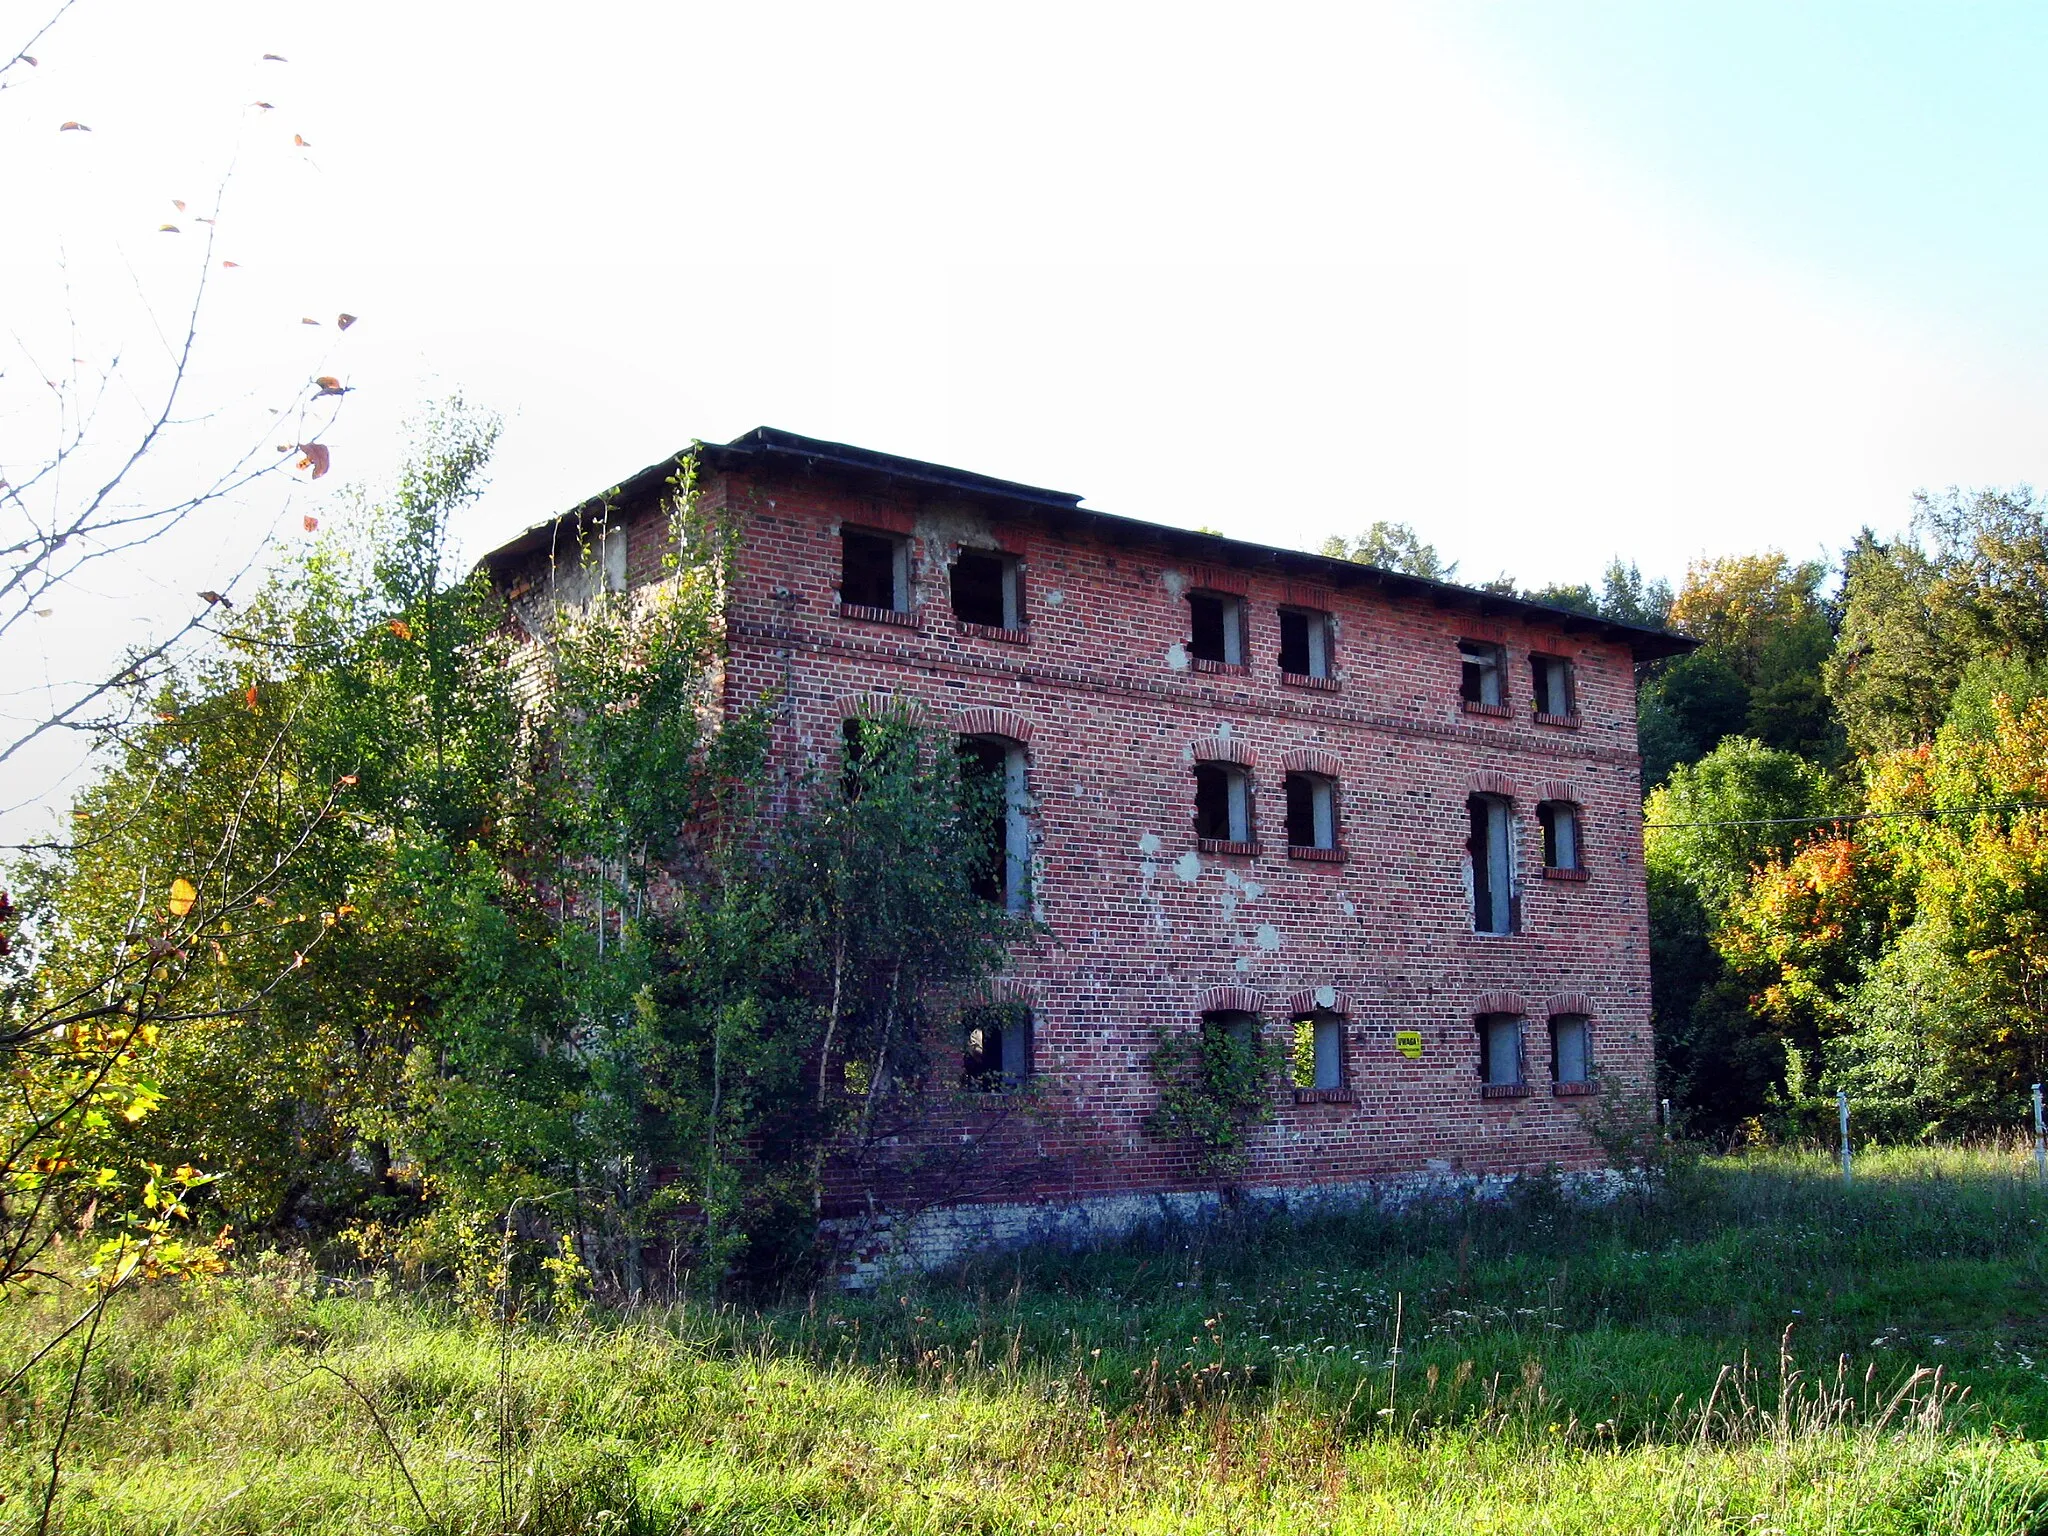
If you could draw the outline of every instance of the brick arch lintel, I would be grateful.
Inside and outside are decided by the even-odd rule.
[[[990,980],[987,989],[987,1001],[997,1004],[1016,1004],[1028,1007],[1036,1005],[1035,985],[1027,979],[1011,977],[997,977]]]
[[[1517,791],[1514,779],[1505,773],[1495,770],[1478,770],[1469,775],[1467,782],[1468,792],[1498,796],[1511,799],[1516,797]]]
[[[1255,989],[1239,984],[1222,984],[1204,988],[1195,995],[1193,1011],[1198,1015],[1219,1012],[1237,1012],[1260,1014],[1264,1013],[1264,996]]]
[[[1577,1015],[1591,1017],[1596,1011],[1592,1000],[1583,993],[1567,992],[1551,995],[1545,1002],[1545,1012],[1552,1017],[1563,1015]]]
[[[972,706],[959,709],[954,729],[961,735],[1001,737],[1029,745],[1032,735],[1032,722],[1017,713],[996,707]]]
[[[1254,756],[1248,744],[1234,737],[1211,736],[1194,741],[1189,748],[1193,762],[1216,761],[1229,762],[1249,769],[1255,765]]]
[[[1472,1015],[1499,1014],[1526,1015],[1528,1011],[1527,1002],[1520,993],[1509,991],[1493,991],[1480,994],[1474,999],[1469,1010]]]
[[[884,720],[897,719],[920,722],[926,718],[929,709],[922,700],[906,695],[876,692],[867,692],[842,696],[836,702],[835,707],[840,717],[867,720]]]
[[[1545,781],[1541,786],[1542,796],[1545,800],[1565,802],[1575,805],[1583,805],[1583,796],[1577,785],[1571,781],[1563,780]]]
[[[1317,748],[1295,748],[1284,753],[1281,760],[1283,771],[1312,773],[1333,779],[1341,777],[1339,760],[1332,754]]]
[[[1332,985],[1300,988],[1286,996],[1285,1003],[1286,1014],[1290,1017],[1319,1012],[1353,1016],[1357,1011],[1352,997],[1343,990]]]

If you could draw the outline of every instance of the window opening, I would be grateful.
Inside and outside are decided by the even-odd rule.
[[[1461,697],[1465,703],[1497,708],[1504,704],[1503,663],[1503,648],[1495,644],[1468,640],[1458,643],[1462,666]]]
[[[1581,847],[1577,808],[1568,802],[1551,801],[1538,804],[1538,817],[1542,832],[1542,854],[1544,866],[1548,869],[1576,871],[1582,867],[1580,860]]]
[[[1243,604],[1237,597],[1209,592],[1188,593],[1192,627],[1191,652],[1195,660],[1236,666],[1243,663]]]
[[[1468,799],[1469,825],[1468,849],[1475,932],[1507,935],[1513,927],[1513,871],[1510,806],[1505,800],[1489,795],[1473,795]]]
[[[1027,903],[1030,854],[1027,759],[1022,744],[1006,738],[971,736],[958,739],[963,778],[970,791],[970,813],[982,819],[977,826],[979,863],[971,878],[974,891],[988,901],[999,902],[1012,912],[1022,911]]]
[[[1553,1080],[1566,1084],[1583,1084],[1590,1080],[1589,1020],[1583,1015],[1558,1015],[1550,1020]]]
[[[1337,1014],[1317,1012],[1295,1018],[1292,1063],[1294,1086],[1301,1089],[1334,1090],[1344,1087],[1342,1040],[1343,1018]]]
[[[1285,779],[1287,836],[1290,847],[1330,850],[1336,848],[1334,796],[1334,783],[1324,776],[1307,773],[1289,773]]]
[[[1554,656],[1532,655],[1530,659],[1535,712],[1558,717],[1570,716],[1574,711],[1571,663],[1567,659]]]
[[[960,622],[1010,629],[1023,627],[1020,563],[1014,558],[989,551],[961,549],[950,570],[952,609]]]
[[[1520,1016],[1509,1014],[1489,1014],[1479,1017],[1478,1026],[1481,1052],[1480,1071],[1483,1083],[1489,1088],[1508,1088],[1521,1086],[1524,1081],[1522,1054],[1522,1021]]]
[[[1217,762],[1198,762],[1194,768],[1195,792],[1195,829],[1197,838],[1246,844],[1252,841],[1249,796],[1249,777],[1241,767]]]
[[[848,528],[842,530],[842,574],[840,590],[841,603],[895,612],[908,612],[909,541],[889,534]]]
[[[965,1040],[963,1082],[969,1087],[995,1091],[1022,1085],[1033,1073],[1033,1014],[1022,1005],[994,1005],[968,1009],[965,1015]]]
[[[1330,658],[1329,615],[1309,610],[1282,608],[1279,613],[1281,640],[1279,663],[1282,672],[1326,680],[1330,675]]]
[[[845,718],[841,726],[842,748],[841,783],[843,792],[849,799],[858,797],[862,787],[862,767],[866,752],[866,722],[857,718]]]

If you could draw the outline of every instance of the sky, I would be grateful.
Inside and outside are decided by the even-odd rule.
[[[1474,3],[1329,5],[523,5],[76,0],[0,95],[0,472],[18,479],[58,428],[45,378],[121,359],[92,441],[111,453],[159,384],[197,273],[209,280],[181,432],[150,460],[142,494],[317,432],[335,468],[316,485],[284,468],[143,558],[105,568],[10,645],[14,714],[241,573],[251,552],[391,474],[418,410],[455,392],[505,418],[491,489],[459,525],[471,555],[688,444],[770,425],[1078,493],[1103,510],[1307,548],[1385,517],[1413,524],[1472,580],[1592,581],[1615,554],[1675,581],[1693,559],[1769,547],[1829,557],[1863,526],[1899,530],[1916,489],[2041,479],[2048,201],[2034,99],[2048,59],[2048,11],[2021,5]],[[0,808],[40,798],[76,771],[61,743],[0,785]],[[350,387],[333,422],[288,408],[316,373]],[[44,12],[6,0],[0,23],[26,36]],[[217,225],[194,223],[226,182]]]

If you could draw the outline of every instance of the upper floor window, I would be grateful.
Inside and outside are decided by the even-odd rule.
[[[1514,930],[1514,869],[1511,807],[1509,801],[1493,795],[1475,794],[1468,798],[1469,836],[1467,841],[1474,931],[1486,934],[1508,934]]]
[[[1033,1017],[1031,1011],[1020,1004],[994,1004],[968,1009],[963,1019],[965,1024],[963,1080],[967,1087],[993,1091],[1020,1087],[1033,1073]]]
[[[950,571],[951,598],[954,615],[963,623],[1012,630],[1022,629],[1025,622],[1022,598],[1022,564],[1014,557],[990,550],[960,549]]]
[[[1503,646],[1490,642],[1462,640],[1458,646],[1461,662],[1460,700],[1467,706],[1483,709],[1501,709],[1505,707],[1505,656]]]
[[[1572,663],[1568,659],[1555,656],[1537,654],[1530,657],[1534,713],[1559,720],[1567,719],[1576,713],[1576,704]]]
[[[1554,1015],[1550,1021],[1552,1052],[1552,1074],[1554,1082],[1561,1087],[1589,1084],[1591,1079],[1590,1040],[1589,1021],[1584,1015]]]
[[[1316,679],[1328,679],[1331,675],[1331,622],[1328,613],[1305,609],[1283,608],[1279,610],[1280,640],[1279,666],[1283,674]]]
[[[1242,766],[1226,762],[1200,761],[1194,765],[1195,803],[1194,825],[1197,838],[1205,842],[1226,843],[1248,847],[1253,842],[1250,775]]]
[[[895,613],[909,612],[910,541],[902,536],[846,526],[842,531],[842,572],[839,591],[842,604]]]
[[[1343,1049],[1343,1018],[1338,1014],[1319,1011],[1299,1016],[1294,1021],[1294,1035],[1291,1066],[1295,1089],[1328,1091],[1346,1088]]]
[[[975,893],[1016,913],[1027,906],[1030,848],[1027,757],[1023,744],[1004,737],[964,736],[957,742],[972,834],[976,837],[977,862],[971,879]]]
[[[1538,805],[1538,817],[1542,835],[1542,857],[1546,873],[1582,874],[1580,823],[1578,807],[1566,801],[1544,801]]]
[[[628,531],[624,525],[607,525],[597,529],[579,549],[572,567],[565,562],[556,572],[554,583],[554,600],[563,607],[587,604],[600,593],[624,593],[628,587]]]
[[[1219,666],[1243,666],[1246,661],[1244,603],[1238,596],[1208,591],[1194,591],[1187,595],[1192,627],[1190,654],[1196,662]]]
[[[1290,772],[1285,778],[1287,840],[1291,851],[1297,853],[1316,850],[1333,851],[1337,848],[1335,784],[1324,775],[1305,772]]]

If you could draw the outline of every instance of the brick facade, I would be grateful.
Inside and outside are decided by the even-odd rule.
[[[700,454],[702,495],[744,530],[728,610],[727,704],[779,694],[773,749],[788,762],[835,762],[846,717],[909,706],[934,725],[1022,743],[1028,765],[1031,898],[1047,938],[997,990],[1033,1010],[1033,1062],[1071,1106],[1083,1144],[1039,1197],[1056,1201],[1198,1188],[1182,1158],[1142,1129],[1156,1092],[1145,1063],[1156,1031],[1194,1029],[1203,1010],[1254,1011],[1277,1033],[1300,1013],[1340,1014],[1344,1094],[1275,1090],[1275,1122],[1259,1130],[1244,1183],[1273,1190],[1430,1176],[1477,1176],[1601,1161],[1581,1115],[1599,1096],[1648,1102],[1651,1038],[1633,664],[1683,645],[1668,636],[1369,568],[1094,514],[1065,496],[764,431]],[[1468,796],[1504,800],[1511,814],[1515,932],[1474,932]],[[907,603],[899,613],[841,602],[843,526],[910,539]],[[1020,624],[966,624],[953,616],[947,570],[960,548],[1002,551],[1019,564]],[[1249,839],[1199,847],[1193,824],[1195,763],[1221,760],[1250,777]],[[658,580],[668,535],[651,470],[615,504],[627,527],[629,581]],[[1283,775],[1313,773],[1334,784],[1335,848],[1289,849]],[[1199,664],[1190,652],[1190,590],[1227,594],[1243,617],[1241,662]],[[1518,1096],[1482,1091],[1481,1015],[1520,1015],[1527,1084]],[[1280,608],[1328,613],[1326,678],[1281,673]],[[1551,1083],[1551,1017],[1583,1017],[1598,1096]],[[1460,640],[1505,648],[1504,703],[1474,705],[1460,696]],[[1578,870],[1544,870],[1538,801],[1577,807]],[[1538,716],[1528,670],[1532,652],[1571,662],[1573,714]],[[486,562],[510,590],[535,557],[539,530]],[[1419,1058],[1396,1047],[1403,1031],[1420,1033]]]

